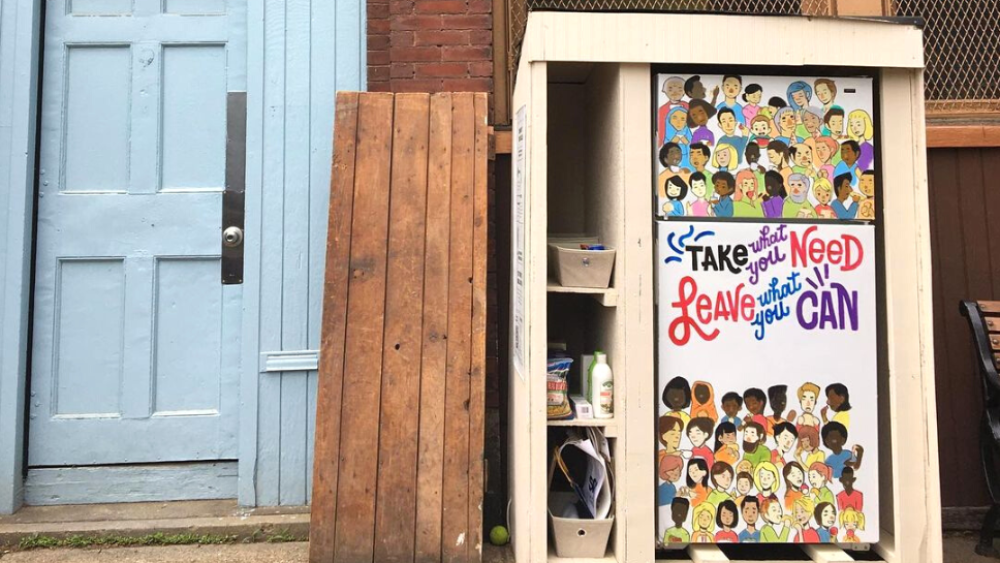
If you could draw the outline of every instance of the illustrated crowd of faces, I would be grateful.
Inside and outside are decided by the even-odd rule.
[[[684,377],[675,377],[663,388],[658,422],[657,493],[659,548],[692,543],[850,543],[863,541],[865,526],[865,497],[854,485],[863,471],[864,448],[851,440],[851,408],[849,388],[839,382],[823,387],[808,381],[793,389],[784,385],[723,392],[719,401],[711,384],[702,380],[689,383]],[[790,397],[799,408],[787,408]]]
[[[876,187],[872,80],[868,78],[845,78],[720,75],[662,75],[658,76],[659,93],[656,112],[657,214],[665,216],[874,220]]]

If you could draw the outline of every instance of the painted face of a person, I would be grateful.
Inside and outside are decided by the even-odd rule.
[[[834,133],[839,135],[843,133],[844,127],[844,117],[840,115],[831,116],[827,124],[828,128]]]
[[[796,438],[792,433],[786,430],[779,435],[775,437],[776,441],[781,449],[786,452],[791,450]]]
[[[745,154],[748,164],[758,164],[760,157],[760,150],[759,146],[755,144],[751,144],[746,147]]]
[[[803,124],[807,131],[811,133],[815,133],[820,130],[821,119],[817,116],[807,111],[803,116]]]
[[[844,397],[840,396],[835,390],[831,389],[827,391],[827,405],[834,410],[838,410],[842,406],[844,402]]]
[[[794,504],[794,517],[797,522],[803,525],[807,524],[812,516],[809,511],[804,508],[801,504]]]
[[[834,526],[836,522],[836,515],[835,510],[832,505],[827,505],[823,510],[821,514],[822,522],[822,526],[828,528]]]
[[[720,168],[727,168],[731,163],[731,152],[728,150],[721,150],[716,153],[716,155]]]
[[[663,441],[672,449],[677,449],[681,443],[682,433],[679,427],[675,426],[662,435]]]
[[[789,195],[793,202],[797,203],[801,203],[805,201],[807,194],[807,190],[803,181],[796,179],[788,181],[788,187]]]
[[[689,112],[692,121],[696,126],[700,126],[705,125],[708,121],[708,116],[706,111],[704,107],[697,106],[690,108]]]
[[[760,483],[763,490],[772,490],[773,486],[775,483],[775,478],[774,474],[769,471],[761,471],[760,476]]]
[[[733,417],[740,411],[740,407],[737,401],[732,399],[728,399],[722,403],[723,410],[729,417]]]
[[[736,432],[723,432],[720,438],[721,442],[728,445],[736,442]]]
[[[679,480],[681,476],[682,470],[681,466],[679,465],[677,466],[662,474],[661,473],[661,478],[666,481],[671,482],[675,482]]]
[[[807,436],[802,436],[799,441],[800,446],[804,451],[811,452],[814,450],[814,444],[812,444],[812,440]]]
[[[781,154],[777,151],[772,149],[767,149],[768,158],[769,162],[773,165],[778,166],[782,162],[782,158]]]
[[[841,157],[844,162],[849,166],[853,166],[856,162],[858,158],[858,155],[849,144],[845,144],[841,146]]]
[[[853,490],[853,486],[856,480],[853,474],[845,471],[842,475],[840,479],[841,484],[843,485],[845,490]]]
[[[663,90],[668,99],[673,102],[678,102],[684,97],[683,80],[667,80]]]
[[[734,115],[729,112],[725,112],[719,116],[719,123],[721,128],[726,135],[731,135],[735,132],[736,124],[736,120]]]
[[[802,470],[795,466],[792,466],[792,468],[789,472],[787,479],[793,486],[797,488],[801,488],[804,483],[804,479],[805,477]]]
[[[715,476],[718,488],[719,489],[724,491],[729,489],[732,483],[733,478],[731,474],[727,470],[727,472],[720,473]]]
[[[732,99],[736,98],[740,91],[742,86],[739,80],[733,77],[728,77],[723,81],[722,87],[724,94],[727,99]]]
[[[820,488],[825,486],[826,482],[824,476],[816,470],[810,470],[808,474],[809,481],[813,488]]]
[[[684,522],[687,519],[688,507],[684,505],[678,504],[673,504],[671,509],[671,513],[672,519],[675,524],[675,526],[680,527]]]
[[[707,193],[707,186],[705,180],[693,180],[690,187],[692,192],[696,197],[700,199],[705,197]],[[708,399],[704,400],[699,399],[704,403]]]
[[[786,112],[781,116],[780,120],[782,132],[786,136],[790,136],[790,134],[795,128],[797,123],[795,117],[794,112]]]
[[[759,509],[757,504],[751,503],[746,503],[742,509],[742,515],[745,522],[749,525],[755,525],[758,519],[759,515]]]
[[[710,392],[707,386],[699,384],[693,388],[693,393],[695,397],[700,403],[704,404],[708,402],[710,398]]]
[[[770,523],[775,524],[779,523],[781,519],[783,514],[782,509],[779,502],[771,502],[768,507],[767,515],[767,519]]]
[[[715,190],[719,195],[721,197],[730,196],[735,190],[735,185],[731,185],[723,179],[718,180],[720,181],[715,182]]]
[[[860,138],[864,138],[866,131],[866,122],[863,118],[857,117],[850,120],[850,130],[853,135]]]
[[[767,136],[770,131],[769,123],[762,121],[758,121],[753,123],[751,127],[752,132],[757,136],[762,137]]]
[[[804,412],[813,412],[816,404],[816,395],[811,391],[806,391],[802,393],[800,401],[801,407]],[[823,204],[829,203],[830,199],[829,191],[825,190],[817,190],[817,199]],[[825,194],[825,202],[823,201],[824,197],[820,194]]]
[[[815,194],[818,201],[820,205],[828,205],[832,199],[832,191],[828,189],[818,189]],[[812,407],[805,412],[812,412],[815,406],[815,396],[812,399]],[[803,401],[803,409],[806,410],[805,404]],[[811,393],[808,394],[812,395]]]
[[[756,397],[752,396],[745,398],[745,405],[748,411],[754,414],[762,414],[762,402]]]
[[[696,170],[702,170],[708,159],[701,150],[691,150],[689,158],[692,165]]]
[[[682,151],[677,147],[671,147],[667,152],[667,161],[670,166],[677,166],[680,164],[682,157]]]
[[[706,95],[706,88],[699,79],[693,83],[690,94],[692,99],[704,99]]]
[[[783,412],[786,407],[787,403],[787,396],[786,391],[774,391],[771,395],[770,399],[772,407],[775,413]]]
[[[755,182],[751,179],[744,179],[741,184],[741,190],[748,198],[753,199],[756,197]]]
[[[701,483],[703,478],[707,475],[707,471],[703,469],[697,464],[691,464],[688,469],[688,474],[695,483]]]
[[[750,443],[756,443],[759,438],[756,428],[744,428],[743,438],[745,442]]]
[[[710,527],[713,520],[711,514],[707,511],[703,511],[699,513],[698,524],[699,528],[704,530]]]
[[[810,165],[812,161],[812,152],[810,146],[803,144],[797,144],[794,159],[795,165],[802,167],[806,167]]]
[[[735,514],[726,507],[722,506],[724,507],[720,507],[720,520],[725,527],[732,527],[735,522]]]
[[[830,451],[838,452],[842,449],[847,439],[838,431],[831,431],[823,438],[824,444]]]
[[[837,189],[837,196],[838,200],[842,201],[846,201],[851,195],[852,191],[851,186],[849,181],[843,181],[841,185]],[[830,404],[828,398],[828,405]]]
[[[680,410],[684,405],[686,397],[684,390],[675,388],[671,388],[667,390],[666,399],[669,407],[675,410]],[[675,195],[679,195],[680,190],[679,186]],[[668,192],[669,190],[669,182],[668,184]]]
[[[699,447],[703,445],[706,441],[708,437],[707,433],[696,427],[693,427],[688,430],[688,436],[690,440],[695,447]]]
[[[805,90],[798,90],[792,93],[792,100],[801,108],[807,106],[809,102],[809,98],[807,95]]]
[[[832,156],[832,152],[831,148],[827,143],[823,142],[818,142],[816,145],[816,155],[822,163],[828,163]]]
[[[744,495],[748,494],[751,489],[751,484],[750,480],[745,477],[737,480],[737,490],[740,495]]]
[[[859,181],[859,189],[862,193],[868,197],[874,197],[875,193],[875,179],[873,175],[867,174],[863,174]]]
[[[762,99],[763,91],[752,92],[754,93],[747,94],[747,101],[752,104],[756,105],[760,103],[761,99]]]
[[[678,198],[682,192],[682,188],[678,185],[668,181],[666,185],[666,192],[669,198]]]
[[[815,86],[814,91],[819,101],[825,105],[827,105],[831,103],[833,99],[833,94],[828,85],[824,83],[820,83]]]
[[[677,130],[681,130],[685,127],[687,120],[687,113],[684,111],[673,111],[670,117],[670,122],[673,127]]]

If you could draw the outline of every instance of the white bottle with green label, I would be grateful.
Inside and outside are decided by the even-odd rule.
[[[595,352],[595,362],[590,371],[591,384],[590,389],[590,401],[593,407],[595,418],[602,419],[612,418],[614,413],[613,375],[610,367],[607,362],[607,354],[600,352]]]

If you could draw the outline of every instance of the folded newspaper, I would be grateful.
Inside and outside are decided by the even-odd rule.
[[[588,519],[606,519],[611,513],[614,498],[613,491],[614,487],[610,451],[607,440],[598,428],[587,428],[583,430],[572,430],[564,443],[555,450],[554,461],[559,467],[577,495],[576,514],[564,514],[560,516]]]

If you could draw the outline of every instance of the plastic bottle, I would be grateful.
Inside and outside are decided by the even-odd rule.
[[[613,375],[610,367],[607,362],[607,354],[600,352],[595,352],[595,363],[591,370],[591,394],[590,401],[593,406],[595,418],[603,419],[612,418],[614,413]]]

